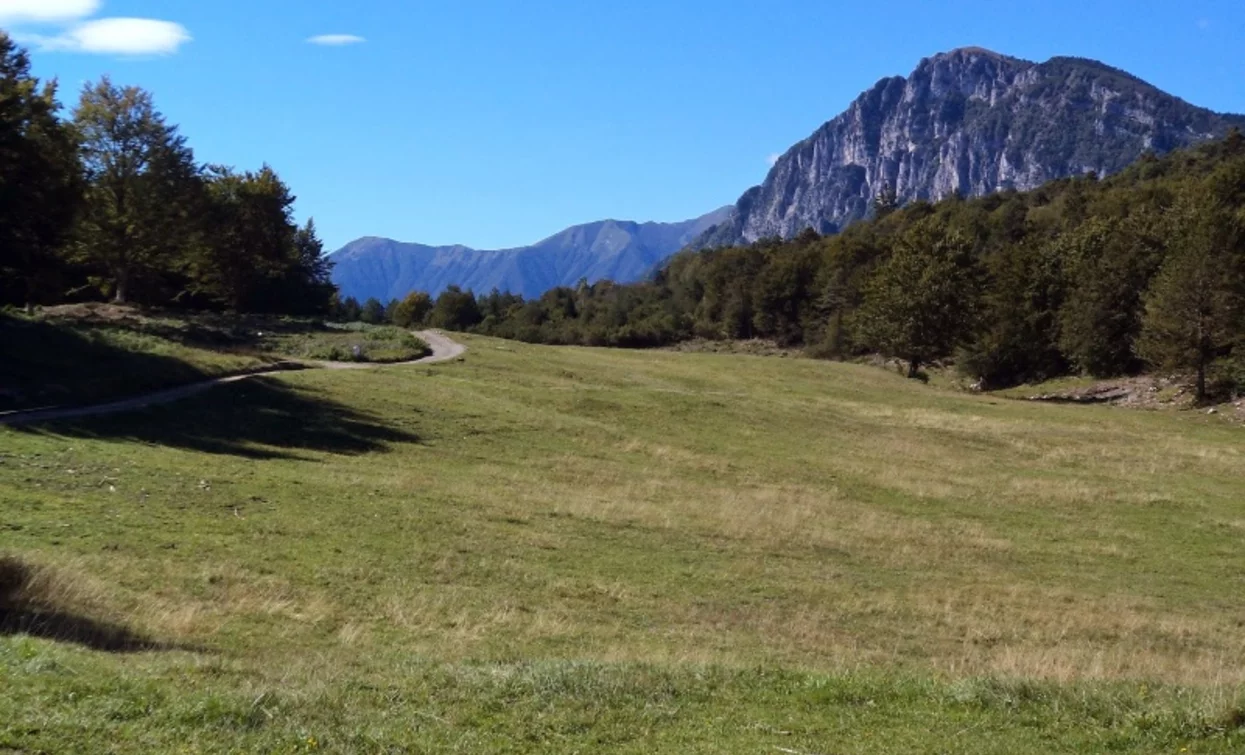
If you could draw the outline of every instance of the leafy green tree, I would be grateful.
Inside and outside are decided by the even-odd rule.
[[[1031,243],[1006,247],[992,259],[990,285],[984,297],[983,326],[974,341],[963,350],[960,366],[965,373],[980,379],[984,387],[993,388],[1043,380],[1067,373],[1068,364],[1059,347],[1059,313],[1066,295],[1066,285],[1061,256],[1056,245]]]
[[[267,223],[256,175],[236,173],[233,169],[222,166],[213,166],[208,169],[207,184],[208,205],[206,243],[192,263],[192,275],[196,288],[234,311],[245,311],[261,281],[277,272],[277,255],[263,236]],[[278,246],[293,242],[291,236],[278,240]]]
[[[331,281],[331,261],[326,258],[313,221],[300,228],[292,221],[293,193],[269,165],[256,172],[239,173],[216,165],[209,170],[207,187],[206,240],[190,266],[193,286],[197,292],[206,294],[233,311],[281,312],[295,314],[320,314],[328,311],[335,288]]]
[[[897,239],[890,258],[881,265],[867,285],[861,317],[861,326],[866,341],[885,355],[901,358],[908,364],[908,377],[917,377],[921,366],[951,353],[969,334],[976,320],[981,284],[981,272],[968,241],[958,232],[947,230],[934,221],[923,221]]]
[[[754,279],[751,296],[755,306],[753,324],[758,335],[773,338],[786,346],[801,341],[806,319],[812,312],[812,299],[809,291],[815,276],[814,267],[816,256],[809,249],[807,244],[773,254],[765,268]]]
[[[1207,371],[1217,358],[1227,355],[1241,340],[1245,325],[1245,248],[1239,223],[1227,210],[1212,199],[1203,197],[1177,206],[1172,212],[1174,248],[1164,263],[1146,297],[1143,325],[1137,351],[1148,362],[1161,368],[1195,370],[1197,401],[1202,402],[1208,398]]]
[[[116,87],[107,77],[85,87],[74,113],[74,126],[78,135],[87,184],[86,205],[79,226],[79,257],[103,270],[115,302],[127,303],[135,287],[183,267],[191,240],[187,230],[193,228],[192,213],[197,208],[201,185],[200,171],[183,137],[155,108],[151,94],[137,87]]]
[[[56,82],[43,85],[31,75],[28,55],[0,30],[0,280],[20,281],[22,290],[7,292],[12,296],[20,296],[29,309],[39,298],[49,279],[55,277],[62,263],[58,253],[79,207],[82,190],[81,173],[72,134],[57,118]],[[5,296],[4,285],[0,282],[0,297]]]
[[[465,330],[482,322],[483,316],[474,294],[470,291],[464,291],[456,286],[450,286],[437,298],[429,317],[430,323],[435,327],[453,330]]]
[[[1110,218],[1093,217],[1075,229],[1061,236],[1058,242],[1072,285],[1060,314],[1060,345],[1063,352],[1080,371],[1099,377],[1107,377],[1135,372],[1140,366],[1135,353],[1135,342],[1141,330],[1142,296],[1153,274],[1161,240],[1136,221],[1123,222]]]
[[[377,299],[373,297],[367,300],[363,305],[361,310],[359,319],[364,323],[376,325],[381,324],[385,321],[385,306]]]
[[[721,308],[721,322],[720,333],[727,339],[752,339],[755,335],[753,323],[756,317],[751,290],[746,281],[740,281],[725,290]]]
[[[395,306],[391,317],[393,324],[405,328],[421,325],[427,317],[433,306],[433,302],[429,294],[421,291],[414,291],[409,294]]]
[[[480,298],[479,303],[482,313],[486,319],[492,317],[494,323],[500,322],[510,317],[513,311],[524,306],[525,302],[522,296],[509,293],[502,293],[495,287],[488,295]],[[417,322],[423,322],[431,308],[429,303],[429,309],[421,316],[417,318]],[[594,292],[590,286],[588,296],[591,297]]]
[[[285,276],[287,292],[285,309],[292,313],[317,314],[329,312],[337,294],[337,287],[332,281],[333,261],[325,254],[323,241],[319,238],[313,218],[308,219],[307,223],[295,232],[293,263],[287,268]]]
[[[339,303],[336,314],[336,319],[341,322],[357,322],[361,320],[362,310],[361,306],[357,299],[353,297],[347,297]]]

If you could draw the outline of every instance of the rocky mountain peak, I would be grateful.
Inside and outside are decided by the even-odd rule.
[[[1221,115],[1190,105],[1127,73],[1097,61],[1061,56],[1039,64],[976,47],[965,47],[924,58],[909,76],[885,78],[865,92],[842,113],[780,157],[763,184],[743,194],[729,220],[699,238],[696,247],[749,243],[768,236],[793,237],[806,227],[828,234],[868,215],[873,197],[888,186],[905,202],[940,199],[953,193],[974,196],[1010,189],[1027,190],[1058,178],[1093,172],[1103,176],[1120,170],[1149,150],[1161,153],[1226,133],[1233,126],[1245,126],[1244,117]]]

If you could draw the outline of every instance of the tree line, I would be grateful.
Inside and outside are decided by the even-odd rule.
[[[56,82],[41,82],[31,74],[29,55],[0,30],[0,304],[27,306],[107,298],[119,303],[240,311],[309,314],[328,312],[337,292],[330,280],[330,267],[312,221],[300,227],[293,220],[294,194],[271,167],[241,172],[225,166],[200,164],[176,125],[170,124],[156,108],[151,94],[138,87],[116,85],[107,77],[85,86],[75,107],[63,118]]]
[[[957,197],[899,207],[889,191],[876,198],[871,219],[825,239],[810,230],[791,240],[766,239],[748,246],[679,253],[650,281],[626,286],[607,281],[553,289],[535,300],[495,291],[479,296],[453,288],[434,300],[422,293],[405,309],[438,326],[539,343],[646,348],[692,339],[773,339],[785,345],[802,345],[814,356],[845,359],[878,353],[902,360],[911,376],[920,376],[927,365],[953,359],[960,370],[990,389],[1074,374],[1110,377],[1133,374],[1148,368],[1186,370],[1197,375],[1198,394],[1245,389],[1245,137],[1235,131],[1225,139],[1161,157],[1149,153],[1125,171],[1103,180],[1092,174],[1056,181],[1029,192],[1010,191],[970,200]],[[368,303],[379,317],[405,303]]]

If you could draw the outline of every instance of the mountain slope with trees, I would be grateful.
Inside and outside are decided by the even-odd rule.
[[[534,342],[639,347],[661,346],[693,338],[726,339],[764,338],[805,347],[816,356],[847,358],[877,353],[902,359],[916,376],[926,364],[954,357],[964,372],[992,388],[1080,373],[1103,377],[1133,374],[1149,366],[1197,373],[1200,397],[1245,389],[1245,136],[1235,130],[1224,139],[1162,157],[1147,153],[1136,164],[1109,178],[1060,179],[1028,192],[1006,191],[971,200],[955,196],[937,203],[917,201],[898,208],[890,196],[877,199],[874,218],[826,238],[809,229],[790,241],[764,240],[753,245],[679,253],[652,281],[628,286],[609,282],[554,289],[535,299],[495,293],[477,297],[470,308],[461,301],[468,292],[453,291],[454,307],[436,324]]]
[[[975,48],[965,48],[924,59],[909,77],[885,78],[860,96],[847,110],[781,156],[763,183],[743,194],[729,219],[697,240],[697,248],[731,246],[771,237],[791,238],[807,227],[829,234],[869,215],[873,197],[890,192],[899,202],[934,201],[956,194],[969,197],[1011,190],[1031,190],[1051,180],[1093,173],[1100,176],[1115,174],[1149,151],[1158,155],[1224,135],[1233,127],[1245,127],[1245,116],[1219,114],[1189,104],[1129,74],[1096,61],[1061,56],[1039,64]]]

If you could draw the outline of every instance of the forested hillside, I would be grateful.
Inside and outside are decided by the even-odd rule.
[[[56,83],[41,83],[31,75],[28,55],[0,30],[0,304],[26,306],[108,298],[115,302],[257,312],[312,313],[326,312],[335,296],[322,246],[310,221],[301,229],[292,220],[293,193],[270,166],[243,173],[228,167],[200,165],[176,126],[168,123],[156,108],[151,94],[137,87],[119,86],[107,78],[84,86],[78,104],[63,119]]]
[[[681,253],[649,283],[622,286],[608,282],[554,290],[533,301],[497,292],[476,298],[452,289],[431,308],[436,324],[534,342],[641,347],[660,346],[695,337],[715,339],[764,338],[805,346],[815,355],[844,358],[878,352],[904,360],[916,376],[924,364],[955,357],[963,371],[992,388],[1079,372],[1099,376],[1129,374],[1151,366],[1199,372],[1206,392],[1241,386],[1245,301],[1245,137],[1235,131],[1225,139],[1160,158],[1149,155],[1116,176],[1057,180],[1033,191],[898,206],[892,195],[877,198],[876,219],[824,238],[808,230],[792,241],[765,240],[749,246]]]

